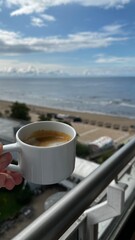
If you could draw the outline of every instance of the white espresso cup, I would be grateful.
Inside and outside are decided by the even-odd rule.
[[[7,168],[8,170],[20,172],[26,180],[38,184],[54,184],[59,182],[65,179],[70,176],[74,169],[75,162],[76,148],[76,131],[72,127],[67,124],[53,121],[38,121],[40,122],[31,123],[24,126],[19,129],[16,134],[16,142],[9,144],[3,146],[3,152],[14,151],[18,151],[18,165],[10,164]],[[69,140],[65,142],[51,146],[40,146],[30,145],[23,140],[26,139],[37,131],[52,131],[66,134],[70,136]]]

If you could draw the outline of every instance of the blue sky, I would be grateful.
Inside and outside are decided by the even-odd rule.
[[[72,76],[135,76],[135,0],[49,0],[0,0],[0,76],[48,76]]]

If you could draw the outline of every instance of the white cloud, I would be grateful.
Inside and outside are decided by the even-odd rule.
[[[11,16],[16,16],[24,14],[28,15],[29,14],[36,13],[40,13],[45,12],[43,11],[47,8],[45,8],[45,4],[44,6],[41,0],[40,4],[39,2],[35,2],[35,0],[28,0],[30,1],[25,0],[19,1],[21,0],[8,0],[4,2],[8,5],[6,6],[10,8],[15,7],[18,9],[11,12]]]
[[[117,34],[124,33],[123,30],[124,25],[117,24],[113,24],[111,25],[107,25],[102,28],[103,31],[109,34],[114,34],[112,35]]]
[[[44,22],[41,18],[33,17],[31,19],[31,23],[32,25],[37,27],[41,27],[45,26]]]
[[[53,16],[45,14],[41,14],[40,17],[31,17],[31,25],[38,27],[40,27],[47,26],[46,22],[51,22],[55,21],[55,18]]]
[[[44,20],[49,21],[55,21],[56,20],[53,16],[46,14],[42,14],[40,15]]]
[[[21,35],[18,33],[16,33],[12,31],[8,31],[1,29],[0,30],[0,41],[5,42],[13,43],[11,42],[15,40],[13,39],[19,39]]]
[[[70,66],[66,66],[61,64],[45,64],[37,62],[34,63],[30,62],[24,62],[16,60],[4,60],[0,59],[0,75],[35,75],[33,76],[40,75],[55,76],[59,75],[60,76],[64,76],[68,75],[69,76],[73,74],[76,72],[75,69]]]
[[[107,9],[108,8],[113,8],[111,7],[115,8],[113,7],[117,8],[120,8],[125,7],[123,6],[131,2],[133,0],[95,0],[97,1],[91,0],[80,0],[79,3],[80,1],[82,5],[87,6],[103,7]]]
[[[24,76],[28,75],[41,76],[89,76],[121,76],[122,74],[126,76],[131,76],[135,74],[134,63],[135,65],[135,58],[132,58],[128,57],[128,60],[126,65],[126,57],[125,60],[125,64],[120,64],[113,65],[111,61],[109,63],[106,68],[106,63],[104,66],[100,67],[98,63],[93,65],[82,66],[78,66],[59,64],[49,64],[39,63],[38,61],[34,63],[30,62],[24,62],[17,60],[0,60],[0,75],[9,75]],[[115,56],[111,57],[109,57],[117,60],[119,58]],[[132,61],[133,65],[129,64],[127,64]],[[122,62],[122,58],[120,61]]]
[[[117,64],[125,64],[134,65],[135,63],[135,57],[130,57],[126,56],[126,57],[110,56],[105,56],[101,54],[100,56],[99,54],[99,58],[98,56],[95,62],[97,63],[104,64],[112,64],[110,63]]]
[[[50,0],[42,0],[38,1],[32,0],[3,0],[2,2],[7,5],[7,7],[16,9],[11,12],[11,16],[15,16],[25,14],[39,13],[43,13],[46,9],[57,6],[71,4],[78,4],[84,6],[91,6],[107,8],[121,8],[132,1],[132,0],[91,0]]]
[[[114,31],[113,33],[113,28],[111,24],[112,29],[107,32],[107,27],[105,31],[95,32],[79,32],[74,34],[70,34],[66,36],[68,37],[52,36],[43,38],[31,37],[24,37],[19,33],[12,32],[1,30],[0,31],[0,52],[5,54],[10,53],[8,54],[15,53],[40,52],[63,52],[74,51],[79,49],[100,48],[104,48],[109,46],[115,43],[120,42],[120,43],[127,40],[129,38],[122,36],[117,36],[121,30],[120,25],[119,26],[119,32],[117,28],[117,35],[116,32],[116,26],[115,24]],[[33,24],[37,24],[39,26],[45,23],[39,20],[41,19],[36,18],[34,19],[33,20]]]

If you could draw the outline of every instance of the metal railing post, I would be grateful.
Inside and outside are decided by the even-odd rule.
[[[87,217],[87,240],[97,240],[97,237],[95,233],[95,224],[97,224],[101,222],[119,215],[122,213],[124,205],[125,191],[124,183],[122,187],[122,184],[119,185],[118,182],[116,185],[115,181],[112,181],[110,185],[108,186],[107,191],[107,200],[92,207],[86,210],[84,213]]]

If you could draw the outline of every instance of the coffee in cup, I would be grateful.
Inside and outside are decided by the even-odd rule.
[[[49,146],[47,147],[57,146],[67,142],[71,140],[71,136],[70,135],[63,132],[54,131],[50,130],[45,130],[43,129],[33,132],[30,136],[25,139],[22,140],[27,144],[37,146]]]
[[[3,152],[14,151],[18,152],[18,156],[17,160],[19,165],[11,164],[6,169],[20,172],[26,180],[34,183],[41,184],[53,184],[58,183],[71,175],[74,169],[75,164],[76,148],[76,132],[73,127],[67,124],[55,121],[38,121],[40,122],[31,123],[24,126],[19,129],[16,134],[16,142],[11,144],[3,145]]]

